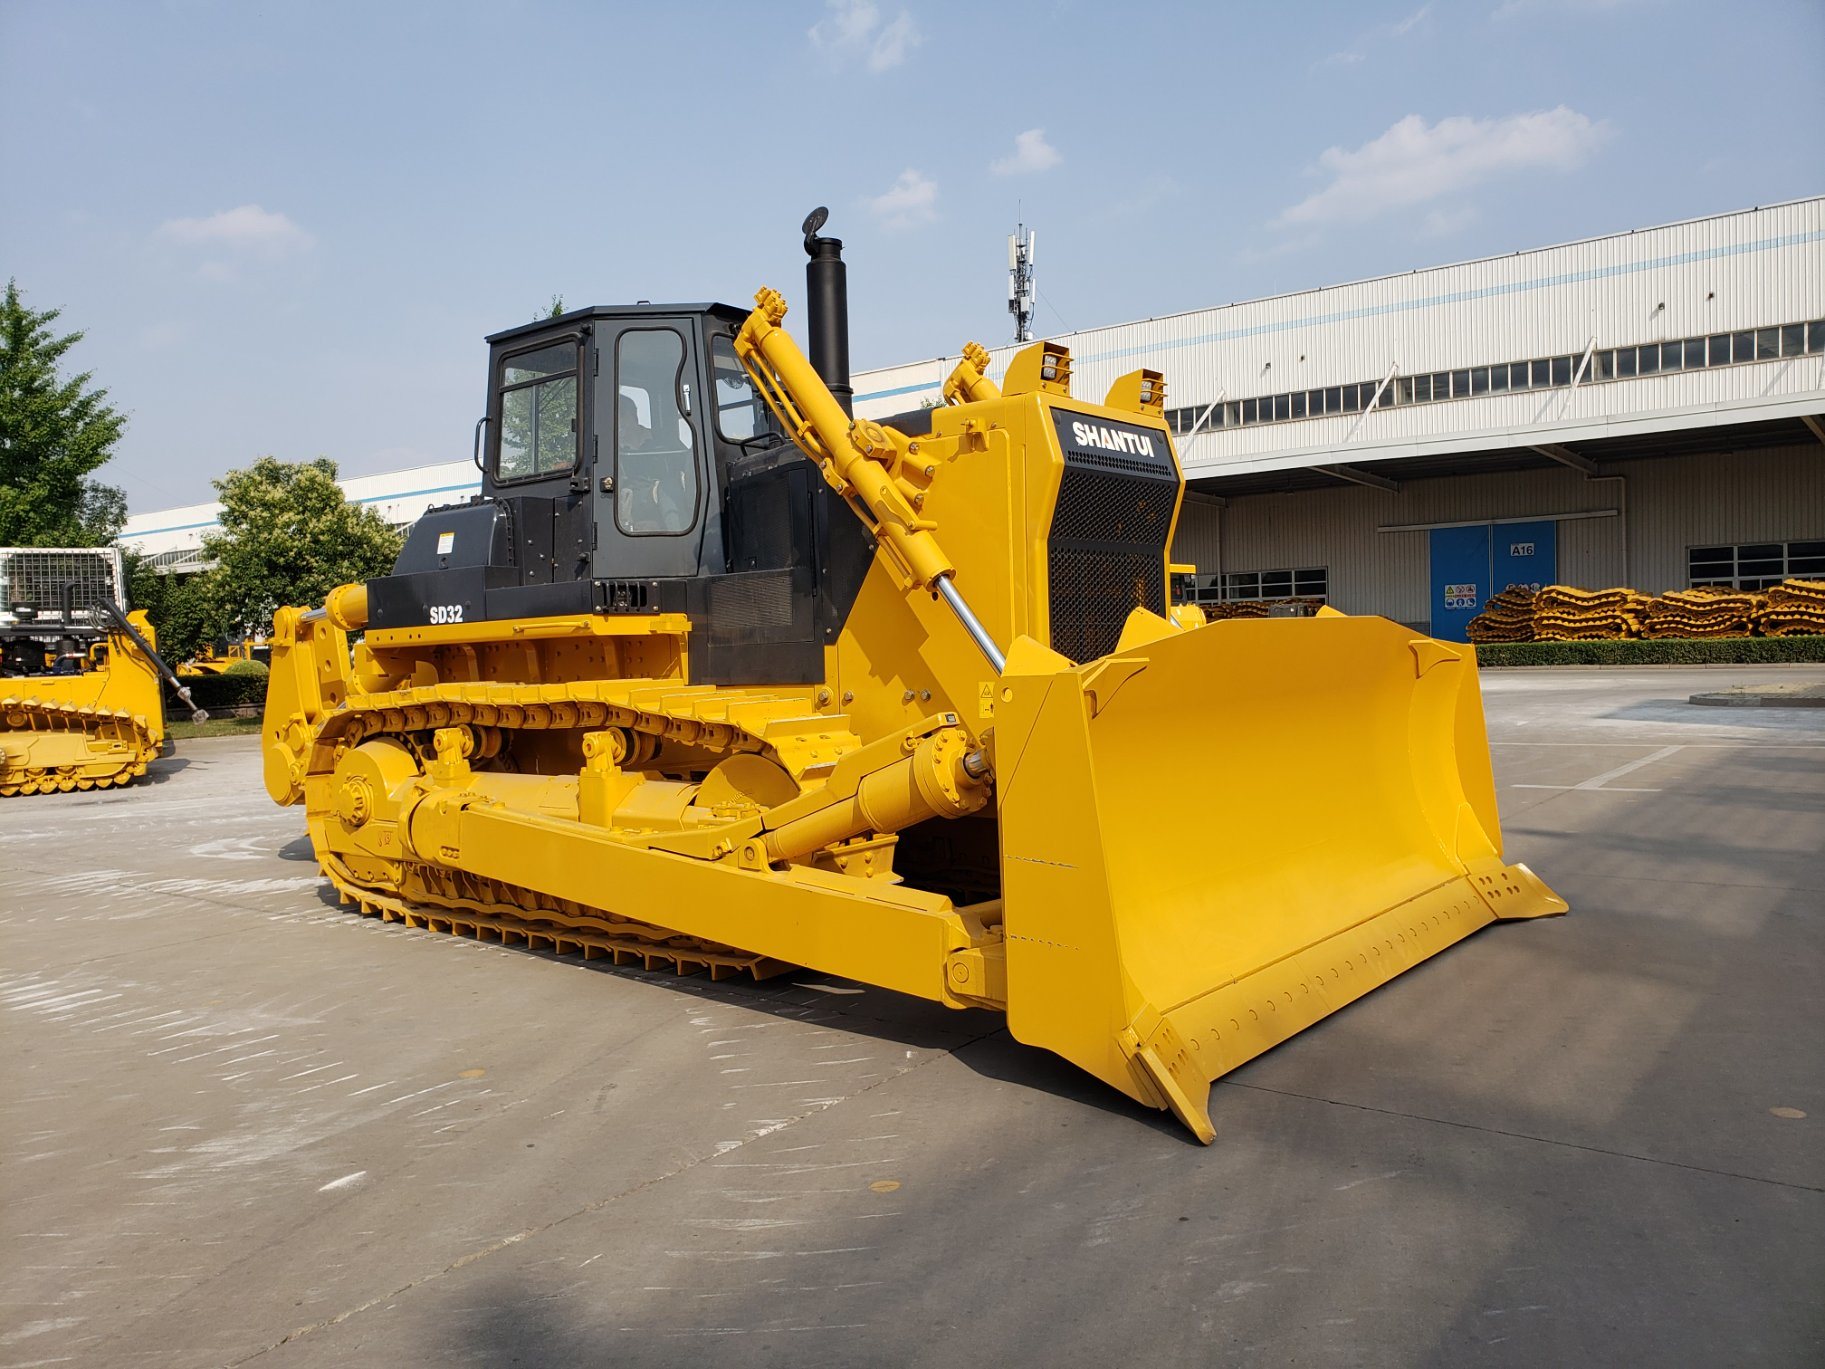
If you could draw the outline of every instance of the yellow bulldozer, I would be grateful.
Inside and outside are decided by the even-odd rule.
[[[1504,861],[1474,656],[1370,616],[1175,623],[1168,598],[1168,553],[1184,486],[1153,370],[1124,374],[1099,403],[1073,395],[1069,352],[1050,341],[1026,348],[994,384],[984,348],[968,345],[934,408],[874,421],[851,417],[843,261],[819,211],[806,221],[810,358],[783,328],[785,300],[764,288],[750,311],[716,304],[589,308],[490,336],[488,408],[475,433],[482,494],[415,523],[393,573],[276,613],[265,729],[264,782],[279,804],[302,803],[317,859],[347,905],[420,927],[712,977],[807,967],[954,1006],[1001,1010],[1015,1039],[1055,1052],[1211,1141],[1210,1082],[1490,921],[1562,912],[1566,906],[1523,866]]]
[[[0,797],[124,786],[143,773],[162,748],[166,730],[161,683],[169,683],[186,705],[191,695],[156,653],[154,629],[142,611],[125,612],[120,552],[110,548],[0,548]]]
[[[188,679],[218,676],[225,673],[238,664],[257,661],[264,665],[268,654],[266,646],[249,637],[237,641],[226,638],[206,643],[190,658],[180,663],[176,669],[179,677]]]

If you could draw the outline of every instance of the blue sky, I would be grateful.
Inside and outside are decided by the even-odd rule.
[[[1477,3],[1182,5],[1018,3],[476,4],[95,3],[0,0],[1,273],[88,338],[73,354],[130,417],[107,479],[124,487],[135,512],[210,498],[210,479],[261,454],[334,457],[347,475],[466,457],[485,378],[484,333],[529,320],[556,293],[570,305],[707,298],[745,304],[762,282],[802,295],[801,216],[824,202],[848,255],[857,370],[1008,340],[1004,241],[1019,216],[1039,231],[1040,331],[1061,332],[1816,194],[1825,189],[1825,8],[1818,0],[1481,0]]]

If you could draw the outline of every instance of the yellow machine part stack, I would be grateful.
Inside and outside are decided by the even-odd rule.
[[[192,658],[177,665],[176,674],[181,678],[200,678],[221,675],[238,663],[255,659],[254,650],[255,643],[249,638],[237,643],[231,643],[220,649],[213,643],[205,644]]]
[[[1640,636],[1643,623],[1648,613],[1651,597],[1626,587],[1590,591],[1562,585],[1548,585],[1534,599],[1534,621],[1536,640],[1544,641],[1605,640]]]
[[[344,586],[319,610],[282,609],[275,622],[266,718],[265,785],[278,803],[302,803],[318,860],[345,900],[366,913],[464,935],[716,975],[803,966],[940,1002],[1003,1011],[1016,1039],[1055,1052],[1210,1141],[1209,1084],[1223,1074],[1491,921],[1563,912],[1566,906],[1524,867],[1504,861],[1474,654],[1381,619],[1343,616],[1175,623],[1165,602],[1165,551],[1158,562],[1161,613],[1122,609],[1112,650],[1079,662],[1051,648],[1050,614],[1084,607],[1048,599],[1048,536],[1067,463],[1057,435],[1074,423],[1170,444],[1156,374],[1123,376],[1100,407],[1070,397],[1068,353],[1044,343],[1017,357],[999,391],[968,352],[927,434],[915,440],[845,416],[777,325],[784,305],[766,291],[736,346],[782,421],[868,525],[879,547],[846,623],[826,649],[824,679],[786,686],[695,684],[682,614],[588,615],[367,630],[367,589]],[[1135,506],[1167,548],[1182,478],[1161,507]]]
[[[1793,578],[1769,589],[1766,598],[1766,605],[1757,622],[1758,631],[1764,636],[1791,636],[1825,634],[1825,582]]]
[[[112,632],[103,656],[80,673],[64,675],[45,674],[0,679],[0,797],[123,786],[145,773],[148,764],[158,756],[166,733],[158,669],[124,633]],[[154,631],[142,611],[127,615],[134,628],[150,644]]]

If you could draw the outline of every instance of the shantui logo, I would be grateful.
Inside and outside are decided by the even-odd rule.
[[[1150,436],[1144,433],[1117,429],[1082,421],[1073,421],[1072,426],[1073,437],[1078,444],[1114,452],[1150,457],[1155,455]]]

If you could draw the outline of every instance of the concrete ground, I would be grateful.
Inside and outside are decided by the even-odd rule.
[[[1825,1354],[1825,714],[1692,707],[1688,695],[1753,679],[1753,671],[1491,672],[1485,686],[1509,847],[1571,900],[1571,917],[1487,929],[1218,1083],[1214,1148],[972,1015],[806,974],[761,985],[648,975],[381,925],[326,902],[296,813],[266,803],[251,742],[195,741],[131,790],[0,803],[0,1023],[4,1023],[0,1365],[831,1364],[1817,1364]]]

